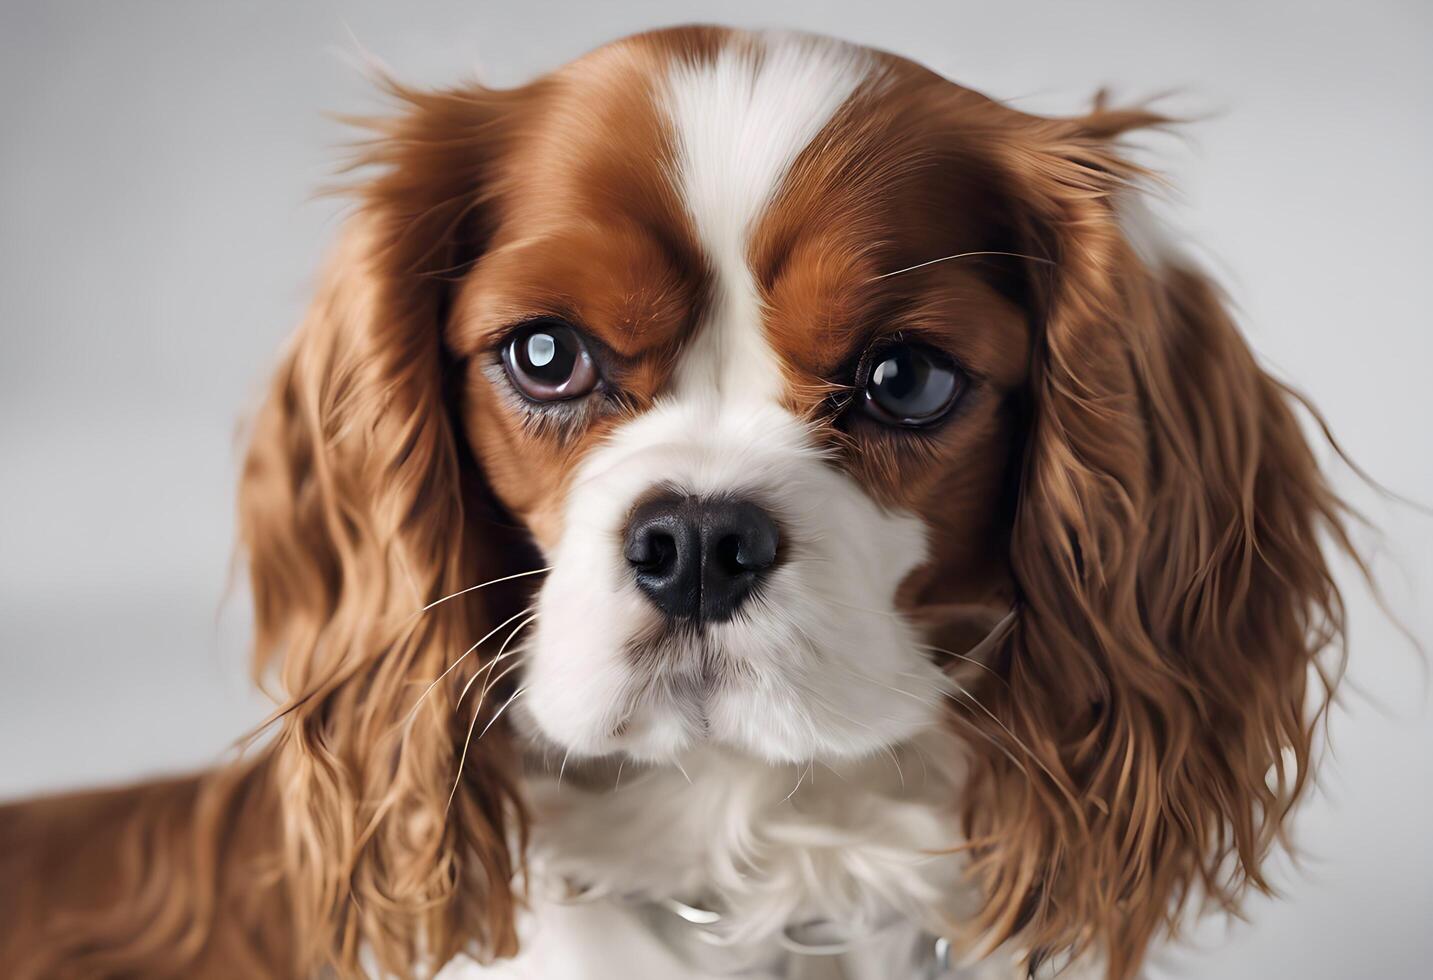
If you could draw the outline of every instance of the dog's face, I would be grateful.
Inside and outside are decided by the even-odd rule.
[[[937,642],[912,616],[923,606],[1010,602],[998,556],[1005,531],[1002,498],[1016,427],[1012,402],[1026,378],[1031,340],[1025,312],[1001,286],[1015,257],[980,195],[984,188],[917,108],[949,84],[858,48],[804,37],[743,39],[688,52],[656,40],[601,52],[555,76],[502,163],[509,175],[490,243],[458,291],[448,341],[465,363],[465,431],[499,499],[531,530],[551,568],[537,600],[519,710],[549,739],[578,756],[619,751],[647,760],[669,759],[693,743],[713,741],[775,761],[870,755],[938,720],[947,681],[925,644]]]
[[[255,429],[241,499],[257,612],[259,667],[276,660],[289,697],[278,742],[292,899],[321,952],[351,967],[360,941],[392,973],[470,944],[511,951],[524,814],[506,721],[575,757],[611,754],[659,763],[708,742],[760,763],[840,760],[880,753],[935,724],[965,736],[959,811],[949,814],[951,847],[965,846],[986,901],[976,929],[1048,953],[1099,947],[1116,977],[1132,973],[1147,942],[1195,890],[1232,904],[1261,861],[1303,785],[1325,690],[1309,691],[1310,667],[1341,634],[1341,605],[1318,541],[1347,545],[1340,511],[1308,449],[1288,391],[1260,370],[1207,280],[1177,260],[1128,241],[1123,213],[1141,175],[1113,146],[1120,134],[1159,118],[1101,107],[1075,120],[1026,116],[889,55],[813,38],[686,28],[620,41],[519,90],[396,91],[405,112],[376,126],[358,209]]]

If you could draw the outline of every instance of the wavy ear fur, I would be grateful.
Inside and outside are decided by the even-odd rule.
[[[394,88],[407,110],[395,120],[376,123],[379,133],[360,163],[377,172],[360,189],[359,204],[255,425],[241,485],[241,534],[249,559],[257,618],[256,673],[276,668],[287,699],[273,750],[280,789],[283,860],[298,935],[312,942],[311,961],[356,973],[361,955],[387,975],[404,976],[466,948],[480,957],[514,951],[515,879],[520,872],[523,815],[496,731],[459,758],[480,705],[454,710],[462,685],[482,663],[476,651],[458,671],[444,672],[468,647],[511,614],[492,590],[472,592],[418,612],[443,597],[513,571],[527,552],[500,527],[470,455],[453,427],[448,359],[441,338],[451,284],[482,247],[490,225],[490,192],[507,133],[508,105],[522,94],[469,88],[423,95]]]
[[[1109,145],[1125,129],[1162,122],[1148,113],[1103,111],[1095,114],[1076,121],[1031,120],[1011,141],[994,146],[1034,229],[1032,248],[1057,260],[1040,293],[1028,436],[1011,546],[1019,618],[996,659],[1001,679],[974,692],[992,713],[968,712],[976,764],[963,816],[988,899],[983,924],[996,941],[1015,937],[1036,965],[1044,955],[1090,952],[1105,961],[1111,979],[1132,976],[1148,944],[1192,898],[1233,909],[1246,886],[1268,889],[1260,866],[1307,782],[1314,735],[1342,666],[1343,606],[1322,547],[1326,543],[1351,552],[1342,506],[1321,475],[1294,411],[1299,399],[1261,370],[1207,279],[1176,259],[1146,259],[1123,233],[1119,210],[1140,174]]]

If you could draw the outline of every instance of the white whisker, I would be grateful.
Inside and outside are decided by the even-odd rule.
[[[516,668],[526,662],[520,658],[507,668],[506,668],[495,677],[490,675],[489,679],[485,681],[478,696],[478,703],[481,704],[486,701],[487,695],[496,687],[499,682]]]
[[[480,705],[475,708],[472,719],[468,728],[460,758],[457,768],[455,778],[445,809],[445,813],[450,809],[462,776],[467,754],[472,741],[472,736],[480,711]]]
[[[528,686],[520,688],[504,703],[490,720],[479,735],[477,739],[481,740],[487,732],[512,703],[522,694],[528,690]]]
[[[1000,680],[1004,681],[1000,674],[988,665],[966,654],[960,654],[947,649],[927,644],[919,644],[920,648],[929,652],[942,654],[971,664],[984,670]]]
[[[1044,763],[1013,731],[970,692],[962,686],[957,685],[957,689],[955,694],[947,692],[946,696],[956,700],[956,694],[963,695],[967,698],[1007,734],[1006,735],[1034,761],[1057,786],[1061,783]]]
[[[433,601],[415,612],[414,616],[420,615],[445,602],[462,595],[494,585],[521,578],[544,573],[551,570],[550,566],[542,568],[521,572],[491,580],[463,589]]]
[[[472,734],[481,711],[484,697],[480,696],[474,707],[473,716],[468,728],[458,766],[456,779],[448,800],[448,807],[450,807],[460,780],[468,751],[472,741]],[[519,659],[499,676],[498,680],[517,667],[521,665],[523,660]]]
[[[486,673],[490,676],[494,667],[506,657],[515,655],[520,652],[516,649],[509,653],[504,652],[515,636],[524,628],[536,619],[536,614],[534,613],[515,627],[508,635],[500,646],[496,656],[488,664],[476,671],[465,685],[461,692],[453,710],[457,711],[469,690],[478,677]],[[479,697],[479,703],[486,695],[486,686],[483,692]]]
[[[858,677],[866,683],[872,684],[885,690],[907,697],[928,708],[935,708],[939,703],[938,699],[934,700],[928,699],[916,693],[877,681],[873,678],[863,676],[853,671],[849,672]],[[903,676],[916,677],[920,676],[907,672],[902,672]]]
[[[808,762],[805,768],[798,768],[798,778],[796,784],[793,788],[783,799],[783,803],[791,800],[791,799],[801,787],[805,779],[806,774],[810,771],[813,764],[812,760]],[[814,774],[813,776],[813,785],[814,783]]]
[[[529,606],[510,617],[491,630],[469,648],[442,672],[424,691],[417,700],[404,720],[405,725],[410,724],[418,709],[426,698],[439,683],[454,669],[485,642],[515,619],[531,612],[533,607]]]
[[[897,270],[877,275],[866,281],[872,282],[913,271],[933,265],[962,258],[982,256],[999,256],[1020,258],[1051,265],[1057,264],[1049,259],[1015,252],[991,250],[963,252],[929,260]]]

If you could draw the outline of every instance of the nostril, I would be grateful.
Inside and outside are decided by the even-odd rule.
[[[760,572],[768,568],[774,563],[776,550],[776,539],[774,534],[765,534],[759,528],[726,534],[717,540],[714,550],[714,557],[720,568],[733,576]]]
[[[729,534],[720,538],[715,544],[713,558],[719,568],[730,575],[735,576],[750,570],[748,563],[744,559],[741,538],[736,534]]]
[[[659,572],[672,566],[676,556],[676,540],[671,533],[658,527],[644,527],[640,532],[629,536],[623,554],[631,565],[642,572]]]
[[[727,526],[720,532],[715,543],[716,555],[721,567],[732,575],[763,572],[774,564],[779,542],[779,535],[776,524],[764,509],[746,502],[732,504],[724,522]]]
[[[629,541],[625,550],[625,556],[629,562],[639,570],[650,573],[660,572],[671,567],[675,560],[677,549],[675,538],[668,532],[655,528],[649,528],[642,534],[635,536]]]

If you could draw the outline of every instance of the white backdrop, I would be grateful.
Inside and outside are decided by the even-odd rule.
[[[265,711],[244,677],[247,601],[240,589],[228,599],[237,423],[253,405],[282,340],[297,321],[339,207],[311,195],[330,175],[347,134],[321,114],[376,105],[354,65],[360,45],[409,82],[447,83],[473,73],[494,84],[514,83],[633,29],[694,20],[808,28],[891,49],[1031,111],[1074,111],[1102,84],[1133,98],[1179,88],[1173,106],[1208,115],[1179,138],[1157,139],[1147,159],[1173,176],[1181,192],[1168,208],[1237,300],[1253,343],[1270,367],[1311,394],[1354,457],[1383,483],[1426,502],[1433,500],[1428,275],[1433,266],[1433,4],[1019,2],[690,2],[678,0],[353,3],[333,0],[248,3],[6,2],[0,10],[0,797],[204,765]],[[1353,680],[1333,723],[1334,757],[1299,825],[1306,861],[1281,873],[1286,901],[1250,903],[1250,925],[1202,927],[1195,949],[1162,956],[1150,975],[1224,979],[1426,977],[1433,957],[1433,730],[1424,665],[1349,573]],[[1433,520],[1377,498],[1341,468],[1338,481],[1383,533],[1367,535],[1392,605],[1415,636],[1433,637],[1428,597],[1433,578]]]

